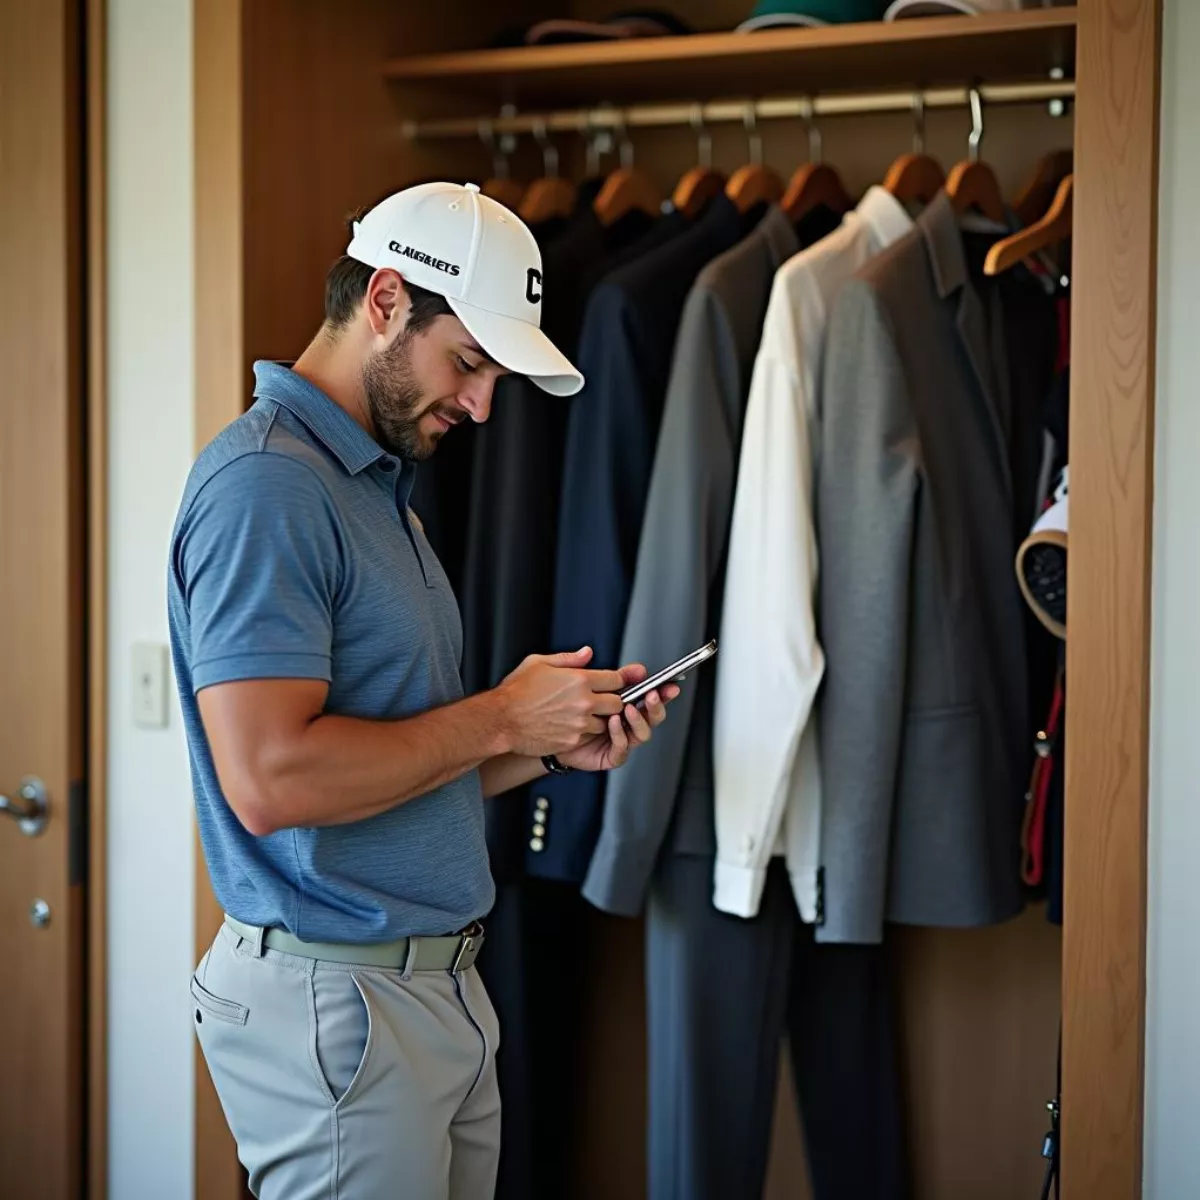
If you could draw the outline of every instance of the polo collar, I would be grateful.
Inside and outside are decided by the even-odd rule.
[[[254,363],[255,385],[254,396],[270,399],[290,410],[340,462],[349,474],[356,475],[372,464],[389,456],[351,416],[318,387],[291,369],[291,364],[260,359]]]
[[[958,218],[944,189],[929,203],[918,219],[918,224],[925,239],[939,297],[944,299],[963,288],[967,284],[969,276]]]

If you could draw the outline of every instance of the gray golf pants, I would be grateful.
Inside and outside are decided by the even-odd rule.
[[[193,1023],[254,1195],[267,1200],[485,1200],[493,1197],[500,1144],[500,1103],[495,1066],[498,1031],[496,1015],[474,966],[456,976],[447,971],[404,972],[318,961],[259,947],[223,925],[192,979]]]

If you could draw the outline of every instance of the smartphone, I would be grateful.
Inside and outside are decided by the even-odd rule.
[[[636,704],[651,692],[668,684],[680,682],[693,668],[712,658],[717,652],[717,641],[713,640],[704,646],[694,651],[639,683],[631,686],[621,693],[621,700],[627,704]]]

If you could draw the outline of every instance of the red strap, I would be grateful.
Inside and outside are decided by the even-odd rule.
[[[1036,886],[1044,878],[1045,828],[1049,791],[1054,769],[1053,751],[1061,717],[1063,702],[1062,673],[1060,669],[1056,682],[1050,710],[1044,731],[1039,736],[1039,745],[1048,743],[1051,749],[1049,754],[1038,754],[1033,769],[1022,829],[1022,879],[1028,886]]]

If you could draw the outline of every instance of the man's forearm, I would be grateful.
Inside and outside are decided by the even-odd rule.
[[[399,721],[375,721],[325,714],[312,721],[300,736],[292,740],[278,762],[263,763],[265,825],[275,828],[339,824],[368,818],[432,791],[491,760],[505,761],[508,756],[508,736],[495,692],[482,694]],[[501,783],[511,775],[517,787],[520,771],[510,765],[500,770]],[[531,768],[524,778],[533,778],[532,760],[521,760]]]
[[[492,798],[547,774],[541,759],[517,754],[505,754],[486,761],[479,768],[484,798]]]

